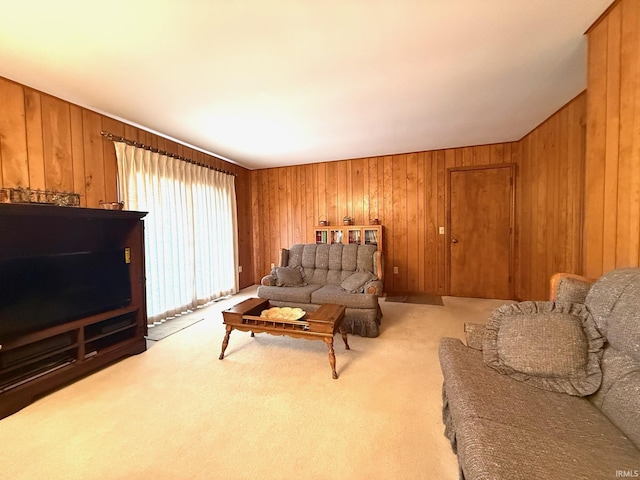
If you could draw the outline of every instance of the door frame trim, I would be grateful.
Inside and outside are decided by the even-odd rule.
[[[447,168],[446,172],[445,195],[446,198],[445,203],[446,207],[445,217],[446,221],[445,228],[445,275],[446,295],[451,295],[451,173],[460,171],[479,170],[506,168],[510,170],[511,179],[510,208],[510,230],[509,255],[509,295],[510,299],[514,299],[515,291],[515,216],[516,190],[516,163],[512,162],[508,163],[493,164]]]

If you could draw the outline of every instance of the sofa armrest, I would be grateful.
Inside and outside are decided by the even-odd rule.
[[[276,284],[277,277],[274,275],[269,274],[271,275],[264,276],[261,280],[261,285],[264,286],[275,286]]]
[[[380,280],[374,280],[367,282],[364,286],[364,292],[370,294],[374,294],[378,296],[381,296],[383,292],[383,282]]]
[[[471,348],[482,351],[483,347],[483,339],[486,326],[485,324],[481,324],[468,322],[464,322],[464,329],[466,340],[466,345]]]
[[[556,273],[551,277],[550,284],[550,301],[558,301],[584,304],[587,295],[591,286],[595,280],[590,278],[575,274],[567,273]]]

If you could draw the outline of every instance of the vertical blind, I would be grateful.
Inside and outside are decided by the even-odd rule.
[[[237,215],[234,176],[121,142],[116,142],[119,190],[126,209],[149,212],[145,219],[145,262],[148,322],[152,324],[191,310],[216,298],[236,292],[238,287],[237,262]]]

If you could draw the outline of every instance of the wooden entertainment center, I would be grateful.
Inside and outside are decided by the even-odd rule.
[[[0,204],[0,260],[121,249],[128,265],[131,287],[131,299],[130,304],[33,331],[0,338],[0,418],[6,417],[26,406],[40,396],[73,380],[126,356],[140,353],[146,350],[146,317],[144,261],[143,212],[122,211],[29,204]]]

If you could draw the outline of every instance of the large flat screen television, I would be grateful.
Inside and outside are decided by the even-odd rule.
[[[131,289],[129,267],[125,257],[124,249],[73,253],[5,259],[0,260],[0,340],[31,332],[109,310],[129,305],[131,301]]]

